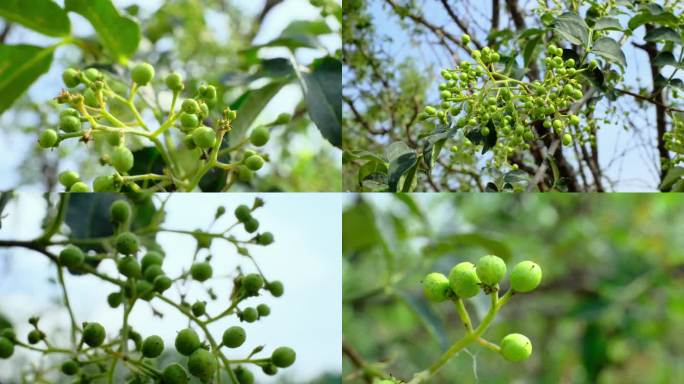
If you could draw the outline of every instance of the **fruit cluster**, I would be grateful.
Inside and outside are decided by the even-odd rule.
[[[465,130],[463,139],[469,147],[471,143],[468,137],[478,137],[483,141],[490,136],[495,138],[493,163],[497,168],[506,163],[510,155],[529,148],[531,142],[543,136],[554,134],[565,145],[572,145],[574,133],[570,127],[580,125],[580,118],[570,111],[571,104],[583,97],[580,73],[590,68],[594,68],[599,64],[593,60],[582,69],[573,58],[563,59],[564,50],[550,43],[543,62],[545,68],[543,81],[526,82],[506,75],[506,65],[497,65],[501,58],[499,53],[487,46],[481,50],[473,49],[470,53],[475,62],[463,61],[455,68],[442,70],[441,74],[445,81],[439,85],[441,103],[436,106],[426,106],[421,115],[422,120],[433,119],[443,125]],[[464,34],[462,41],[466,46],[470,41],[470,37]]]
[[[100,161],[102,165],[111,167],[113,171],[95,178],[91,189],[99,193],[142,189],[191,191],[196,189],[202,177],[214,167],[227,171],[231,181],[251,182],[254,173],[262,168],[268,156],[256,151],[270,140],[269,127],[289,123],[289,114],[282,114],[273,123],[255,127],[245,139],[226,146],[237,112],[225,107],[219,117],[211,115],[221,101],[216,87],[206,84],[200,85],[195,95],[178,103],[185,86],[181,75],[174,72],[167,75],[164,82],[166,87],[173,95],[170,107],[165,119],[161,109],[153,109],[145,98],[136,99],[139,88],[154,84],[155,70],[150,64],[141,63],[133,67],[130,73],[132,81],[130,85],[111,74],[92,68],[81,71],[70,68],[63,72],[62,78],[69,91],[62,91],[57,98],[58,102],[68,106],[60,112],[58,129],[44,129],[37,138],[39,146],[48,150],[69,139],[78,139],[84,143],[95,142],[95,146],[103,151]],[[131,149],[150,146],[155,148],[163,163],[162,172],[144,173],[153,168],[149,158],[137,156]],[[91,188],[80,179],[78,174],[72,171],[64,171],[69,176],[59,177],[66,190],[72,192],[88,192]],[[143,117],[139,108],[151,108],[160,125],[155,129]],[[183,151],[189,152],[195,161],[189,163],[181,161]],[[244,148],[250,143],[254,149]],[[230,163],[222,162],[228,158],[232,159]]]
[[[103,253],[95,254],[83,251],[77,242],[64,246],[55,259],[62,276],[62,268],[76,275],[91,274],[116,285],[118,289],[107,296],[107,302],[112,309],[122,307],[124,315],[123,325],[119,331],[108,336],[105,326],[96,322],[83,323],[80,327],[73,322],[74,345],[70,348],[57,348],[39,325],[39,318],[33,317],[29,321],[33,328],[27,336],[28,344],[19,339],[12,328],[0,331],[0,358],[9,359],[17,346],[48,354],[66,355],[58,368],[64,376],[77,376],[80,383],[86,383],[101,377],[114,377],[118,360],[129,369],[128,378],[136,383],[187,384],[191,375],[203,382],[214,382],[214,378],[227,375],[234,384],[250,384],[254,382],[254,374],[245,366],[250,364],[260,368],[265,374],[274,375],[282,368],[286,368],[295,363],[296,353],[292,348],[283,346],[274,349],[269,357],[253,358],[264,348],[260,346],[244,359],[229,360],[222,348],[234,349],[244,345],[248,333],[242,326],[233,325],[225,329],[220,340],[216,340],[207,328],[210,323],[232,316],[242,322],[251,323],[270,315],[271,308],[262,302],[255,307],[242,307],[245,299],[261,296],[265,291],[278,298],[285,292],[281,281],[269,281],[260,273],[240,273],[234,278],[229,307],[215,315],[208,313],[205,300],[197,300],[190,304],[185,294],[181,294],[181,302],[177,303],[163,294],[175,285],[178,291],[191,280],[201,285],[214,275],[210,255],[199,260],[200,250],[209,249],[214,239],[224,239],[234,244],[239,253],[249,255],[244,247],[251,244],[265,246],[273,243],[275,237],[269,232],[259,233],[250,239],[242,241],[225,234],[229,231],[217,234],[198,230],[186,233],[197,239],[197,247],[191,266],[178,277],[169,276],[164,269],[165,257],[161,247],[130,229],[135,217],[133,208],[125,199],[114,200],[110,207],[110,220],[114,229],[114,236],[98,240]],[[165,343],[159,335],[150,335],[144,338],[128,323],[128,316],[135,304],[155,300],[169,304],[188,317],[192,325],[177,332],[174,345],[176,351],[188,359],[170,363],[158,369],[156,359],[165,351]],[[252,207],[241,205],[234,210],[236,222],[230,229],[241,223],[249,234],[257,231],[259,223],[253,216],[254,210],[262,206],[264,201],[256,199]],[[120,277],[108,276],[96,267],[107,260],[114,262]],[[225,208],[220,207],[215,214],[216,219],[225,214]],[[209,288],[208,293],[213,301],[219,297]],[[135,346],[130,350],[129,340]]]

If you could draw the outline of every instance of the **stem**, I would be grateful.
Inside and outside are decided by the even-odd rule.
[[[473,331],[472,323],[468,313],[463,302],[461,298],[457,298],[455,301],[456,310],[464,325],[465,326],[468,333],[472,333]]]

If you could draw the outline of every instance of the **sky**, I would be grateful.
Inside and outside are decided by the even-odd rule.
[[[613,180],[620,180],[615,189],[622,191],[656,191],[658,179],[654,109],[648,109],[646,119],[634,112],[624,117],[622,108],[615,113],[604,114],[612,123],[629,119],[639,128],[654,127],[645,132],[625,131],[620,124],[604,124],[598,132],[599,160],[606,176]],[[391,54],[400,62],[405,58],[416,62],[419,68],[433,67],[433,79],[429,100],[433,103],[439,99],[437,87],[441,78],[439,74],[440,70],[453,64],[448,56],[438,46],[424,43],[417,45],[410,44],[408,33],[399,25],[397,16],[388,17],[388,8],[383,1],[370,1],[371,13],[376,30],[392,38],[387,45]],[[626,84],[636,87],[640,84],[650,88],[651,82],[647,56],[641,51],[628,44],[623,48],[627,58],[628,67],[624,77]],[[491,1],[468,0],[454,3],[453,7],[462,18],[468,20],[477,20],[479,24],[489,27],[491,12]],[[431,0],[419,0],[420,7],[424,15],[435,25],[446,26],[448,30],[460,37],[460,31],[453,23],[439,1]],[[631,109],[636,105],[630,97],[625,96],[617,100],[618,103]],[[519,2],[529,11],[536,7],[536,1],[528,0]],[[610,105],[604,101],[597,108],[597,112],[604,113]],[[641,43],[643,35],[643,27],[634,33],[634,38]],[[482,42],[486,33],[474,27],[475,34]],[[501,24],[508,23],[507,13],[502,11]],[[626,26],[627,18],[621,16],[621,25]],[[670,70],[666,69],[663,73],[669,76]],[[621,36],[614,31],[612,37]],[[466,2],[468,7],[461,7]]]
[[[326,372],[340,372],[341,318],[341,213],[342,195],[305,193],[250,194],[235,193],[231,194],[173,194],[168,202],[165,228],[193,230],[204,227],[212,220],[217,206],[224,205],[228,213],[215,225],[217,229],[231,225],[234,221],[231,213],[238,204],[251,204],[255,196],[263,198],[266,204],[253,215],[260,221],[260,231],[271,231],[276,241],[268,247],[249,247],[267,278],[282,281],[285,287],[285,294],[277,299],[267,295],[247,300],[248,305],[267,303],[271,308],[271,315],[251,324],[242,323],[248,337],[244,346],[227,352],[229,358],[245,357],[256,345],[266,345],[266,354],[281,345],[291,346],[297,352],[297,363],[276,376],[284,375],[296,382],[304,382]],[[45,256],[24,248],[0,249],[0,312],[10,317],[16,327],[19,337],[24,338],[30,329],[27,320],[30,316],[41,315],[40,325],[46,329],[57,329],[68,324],[67,312],[54,304],[59,300],[58,288],[47,280],[55,277],[55,269]],[[110,331],[121,327],[120,309],[110,309],[105,298],[114,287],[91,276],[79,277],[66,274],[66,283],[78,322],[99,321]],[[45,204],[41,194],[22,193],[7,206],[0,231],[0,239],[32,239],[39,235]],[[168,346],[172,346],[176,331],[187,326],[187,318],[176,313],[175,309],[157,300],[152,302],[153,307],[165,313],[163,322],[153,317],[149,305],[138,305],[131,314],[131,325],[144,336],[159,334]],[[214,314],[225,308],[227,290],[231,286],[228,277],[239,264],[246,273],[255,271],[251,263],[236,254],[232,245],[224,241],[215,241],[211,249],[215,276],[225,276],[210,284],[220,296],[220,305],[209,301],[207,311]],[[167,253],[164,269],[172,277],[190,264],[196,241],[189,236],[164,233],[157,238]],[[21,360],[39,361],[39,354],[18,349],[12,360],[0,360],[0,381],[6,380],[11,367],[16,367]],[[228,327],[239,322],[233,316],[210,327],[214,335],[219,335]],[[102,272],[116,275],[114,263],[105,262],[99,267]],[[258,383],[273,383],[274,379],[254,370]],[[207,298],[193,284],[188,298]],[[241,239],[247,236],[241,229],[232,233]],[[67,343],[67,332],[55,331]],[[167,196],[158,193],[157,201]],[[59,252],[60,248],[55,246],[52,251]]]

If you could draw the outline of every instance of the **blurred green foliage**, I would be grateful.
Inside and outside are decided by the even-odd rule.
[[[539,263],[545,272],[541,287],[529,294],[515,296],[501,312],[485,336],[497,344],[506,333],[520,329],[533,341],[533,356],[525,363],[509,363],[495,353],[475,345],[449,362],[433,381],[441,383],[684,383],[684,236],[684,196],[631,194],[595,195],[449,195],[358,195],[347,200],[343,220],[343,326],[345,354],[342,371],[346,382],[365,382],[358,359],[366,369],[376,368],[405,380],[434,362],[445,348],[465,333],[452,306],[428,303],[422,295],[420,281],[427,272],[446,272],[459,261],[475,261],[487,252],[499,255],[510,265],[527,258]],[[465,302],[476,324],[488,309],[487,298],[483,294]]]

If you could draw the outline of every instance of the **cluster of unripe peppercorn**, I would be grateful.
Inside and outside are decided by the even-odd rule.
[[[253,364],[269,375],[275,375],[280,368],[287,368],[295,362],[296,354],[294,350],[284,346],[274,349],[268,358],[252,359],[252,355],[238,361],[244,365],[230,367],[231,363],[220,350],[223,346],[232,349],[242,346],[247,338],[245,329],[237,324],[226,328],[218,344],[208,332],[206,325],[234,314],[241,322],[252,323],[271,314],[270,306],[262,303],[254,307],[239,308],[239,304],[249,297],[259,297],[265,290],[275,297],[283,296],[284,288],[280,281],[267,281],[261,273],[240,274],[233,280],[234,285],[229,308],[213,317],[206,311],[206,302],[198,300],[190,305],[182,295],[182,303],[173,305],[207,334],[204,342],[192,326],[181,330],[176,335],[174,346],[176,351],[187,358],[186,365],[174,361],[159,371],[148,359],[155,359],[163,353],[165,346],[163,339],[156,334],[144,338],[129,325],[125,324],[118,337],[108,341],[105,326],[96,322],[83,323],[79,329],[81,340],[75,350],[54,348],[38,325],[38,317],[28,320],[33,327],[27,337],[28,345],[19,340],[13,329],[4,329],[0,334],[0,358],[6,359],[12,356],[16,346],[44,352],[71,355],[60,366],[61,374],[79,377],[79,383],[87,383],[103,374],[97,368],[103,356],[122,358],[131,365],[136,382],[146,382],[150,379],[162,384],[188,384],[191,375],[203,382],[210,382],[225,369],[233,383],[254,384],[254,374],[243,364]],[[76,245],[67,245],[61,251],[56,260],[60,266],[74,274],[95,273],[91,261],[112,258],[116,263],[117,270],[124,279],[110,279],[121,288],[107,296],[108,305],[113,308],[123,307],[127,314],[138,300],[150,301],[156,298],[171,304],[163,294],[176,283],[190,279],[202,283],[214,276],[209,256],[204,261],[194,260],[188,271],[176,278],[168,277],[163,268],[165,257],[161,250],[148,250],[140,260],[141,242],[136,234],[127,230],[134,214],[129,203],[122,199],[113,202],[110,208],[110,219],[116,231],[110,244],[102,244],[105,249],[111,244],[113,250],[111,256],[88,255]],[[264,204],[259,198],[251,208],[246,205],[239,205],[234,212],[235,217],[248,233],[256,232],[260,224],[251,212]],[[197,249],[209,249],[214,238],[223,236],[195,230],[192,235],[197,241]],[[246,242],[265,246],[274,242],[271,232],[263,232]],[[127,351],[129,339],[135,343],[135,351]],[[225,213],[225,207],[217,210],[216,219]],[[45,345],[45,349],[38,348],[41,342]],[[210,290],[212,300],[217,296]]]
[[[214,166],[233,172],[236,178],[245,182],[251,181],[253,173],[263,167],[266,157],[255,150],[242,148],[249,143],[255,148],[264,146],[270,139],[269,127],[289,123],[290,115],[283,114],[270,124],[258,126],[251,130],[247,139],[230,147],[233,157],[242,159],[228,165],[218,161],[218,152],[226,149],[222,147],[223,140],[230,132],[232,123],[237,117],[237,112],[225,107],[220,118],[211,119],[211,110],[219,101],[216,87],[206,84],[200,85],[194,97],[184,99],[180,104],[180,110],[176,110],[176,104],[185,87],[181,75],[174,72],[167,75],[164,82],[174,96],[167,118],[154,131],[144,120],[137,108],[146,105],[147,101],[136,103],[135,98],[140,87],[153,84],[155,70],[149,63],[140,63],[131,70],[132,86],[127,84],[110,74],[91,68],[81,71],[70,68],[63,72],[62,79],[70,91],[63,91],[57,98],[57,102],[69,105],[59,113],[59,129],[46,129],[41,132],[38,139],[39,146],[46,149],[57,147],[63,140],[78,139],[86,144],[92,140],[101,141],[106,148],[100,159],[101,164],[111,166],[115,172],[97,177],[92,184],[92,189],[97,192],[116,192],[126,185],[135,190],[140,182],[156,185],[158,189],[194,189],[202,175]],[[136,159],[128,144],[134,136],[149,140],[159,152],[165,164],[165,173],[132,177]],[[176,158],[176,151],[182,148],[197,152],[200,160],[208,162],[208,166],[183,169]],[[60,180],[68,192],[89,192],[91,188],[80,179],[78,173],[66,170]],[[148,169],[149,164],[143,164],[141,169]],[[162,116],[162,111],[155,111],[155,115]]]
[[[583,97],[579,74],[586,69],[578,69],[574,59],[563,60],[563,50],[551,43],[547,48],[543,63],[545,68],[543,81],[536,80],[530,83],[509,77],[507,74],[497,71],[496,63],[501,59],[500,54],[487,46],[481,50],[474,49],[470,51],[474,62],[463,61],[455,69],[445,69],[440,72],[445,81],[439,85],[441,103],[436,106],[426,106],[421,115],[422,120],[433,119],[444,125],[466,130],[465,134],[477,131],[482,137],[490,137],[492,127],[497,131],[497,141],[493,148],[495,155],[493,159],[494,165],[498,167],[507,162],[508,157],[518,151],[530,148],[528,144],[543,135],[554,133],[564,145],[572,145],[573,135],[569,127],[580,125],[580,118],[569,111],[571,104]],[[464,35],[461,40],[466,46],[470,41],[470,36]],[[599,64],[593,60],[586,66],[593,69]],[[469,140],[464,138],[465,143],[470,144]],[[537,122],[542,125],[534,127]],[[458,146],[453,150],[458,152]]]

